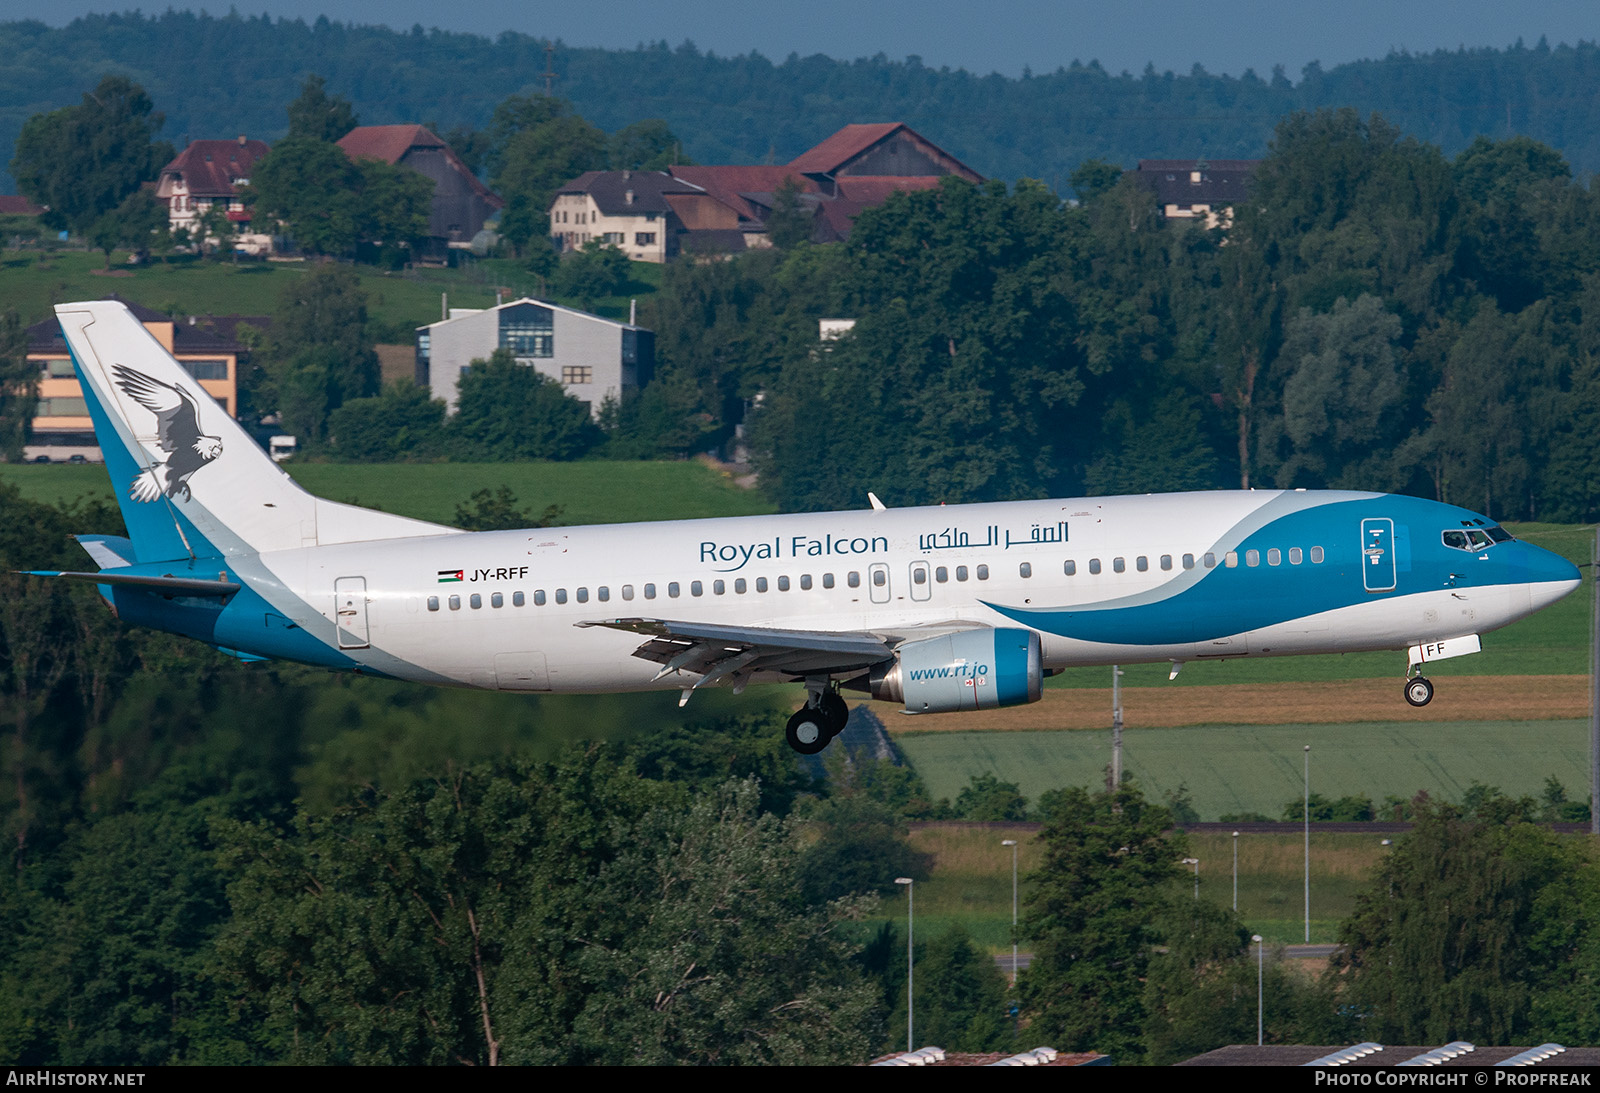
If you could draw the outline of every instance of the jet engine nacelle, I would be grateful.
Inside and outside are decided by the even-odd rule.
[[[868,688],[875,699],[902,702],[907,713],[929,713],[998,708],[1039,701],[1043,692],[1039,633],[1025,628],[973,629],[900,645],[893,660],[871,671]]]

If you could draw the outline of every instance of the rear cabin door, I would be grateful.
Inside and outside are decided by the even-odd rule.
[[[370,645],[365,577],[343,577],[336,580],[336,623],[338,647],[342,649],[366,648]]]

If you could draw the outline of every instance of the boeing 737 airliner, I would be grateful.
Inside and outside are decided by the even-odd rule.
[[[802,753],[817,753],[844,727],[843,685],[903,704],[906,713],[985,709],[1038,701],[1044,677],[1066,666],[1171,661],[1173,675],[1189,660],[1408,648],[1403,697],[1417,707],[1433,697],[1424,663],[1480,650],[1480,636],[1551,604],[1578,585],[1578,570],[1559,556],[1515,539],[1487,518],[1449,504],[1364,492],[1244,491],[1014,502],[862,511],[473,533],[323,500],[300,490],[119,302],[98,301],[56,307],[130,535],[79,535],[98,572],[39,574],[92,581],[124,621],[190,636],[246,660],[282,658],[353,672],[451,686],[531,692],[681,691],[680,705],[700,686],[803,681],[808,702],[787,724],[788,743]]]

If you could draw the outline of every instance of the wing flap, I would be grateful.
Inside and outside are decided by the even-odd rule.
[[[864,669],[893,656],[892,646],[883,638],[869,634],[775,629],[640,618],[581,621],[581,627],[599,626],[637,634],[647,638],[632,655],[664,666],[660,678],[677,670],[717,678],[731,674],[751,674],[764,671],[803,675]]]

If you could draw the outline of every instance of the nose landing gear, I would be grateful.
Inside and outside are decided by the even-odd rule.
[[[1404,685],[1404,695],[1407,702],[1414,707],[1423,707],[1430,703],[1434,695],[1434,685],[1424,677],[1419,675],[1407,680]]]
[[[849,713],[847,704],[837,692],[833,690],[825,678],[814,688],[808,679],[808,703],[791,717],[786,726],[786,739],[790,747],[800,754],[813,755],[822,751],[845,727]]]

